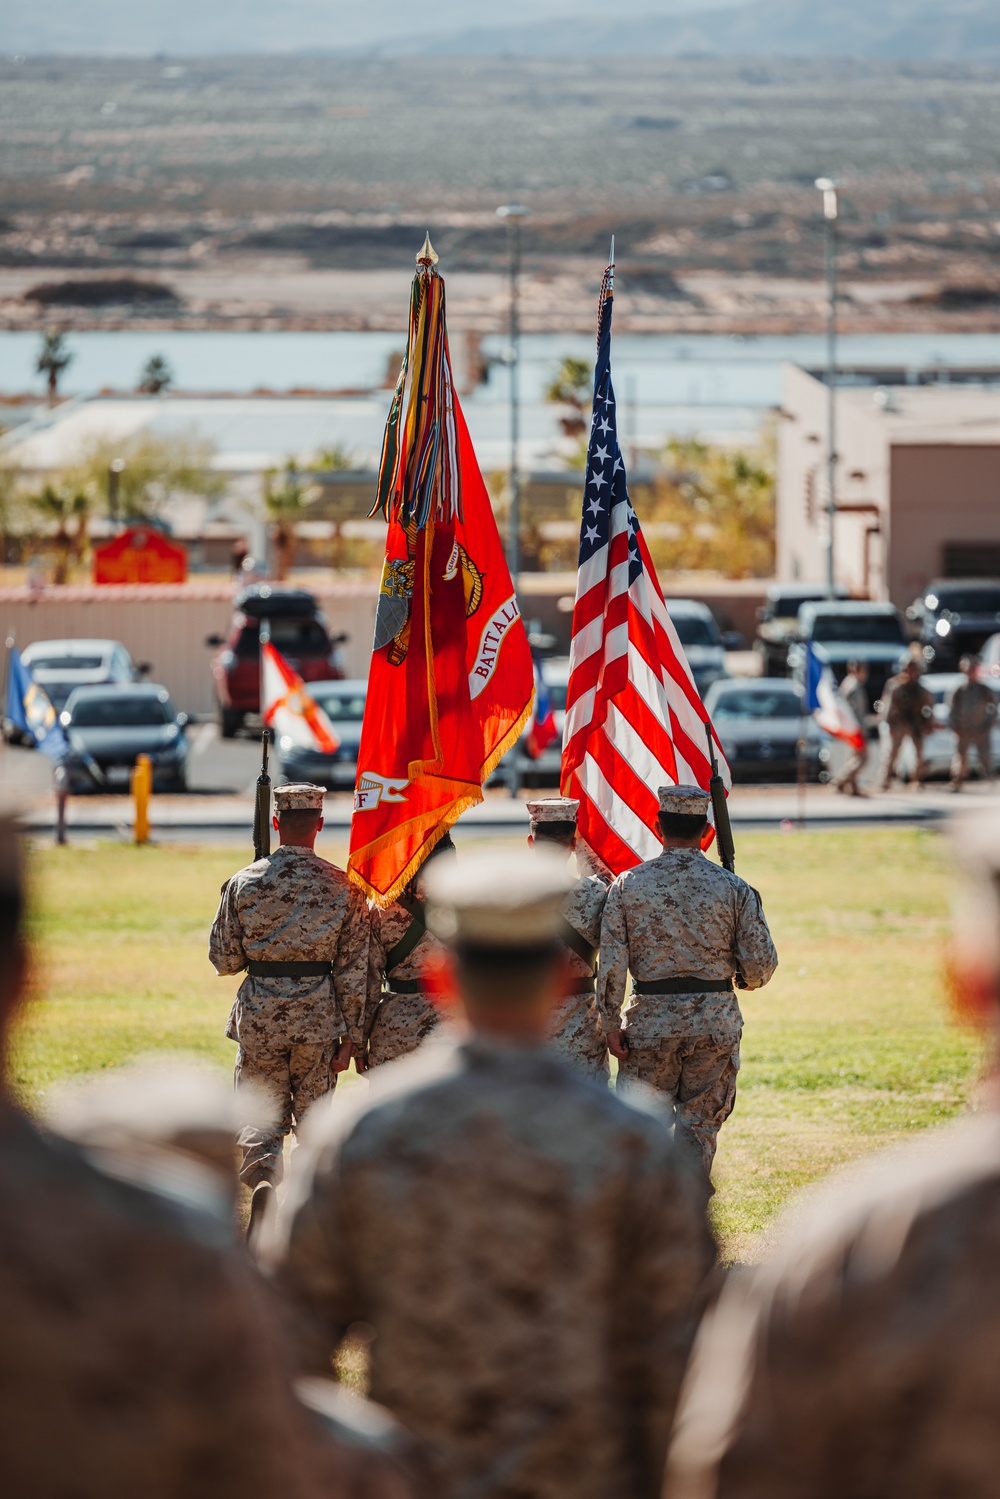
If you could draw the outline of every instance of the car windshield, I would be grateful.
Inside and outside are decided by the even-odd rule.
[[[678,617],[671,617],[681,643],[686,646],[700,646],[709,647],[718,645],[720,641],[718,631],[713,621],[706,620],[700,617],[682,615]]]
[[[800,700],[794,692],[786,689],[777,688],[770,690],[752,690],[732,691],[720,695],[714,710],[715,719],[736,719],[745,720],[768,719],[786,719],[798,717],[800,713]]]
[[[331,722],[359,721],[363,719],[365,703],[365,693],[354,693],[314,692],[313,696]]]
[[[72,711],[71,725],[75,728],[128,728],[161,726],[173,720],[175,715],[170,704],[154,696],[144,695],[131,696],[117,695],[104,697],[88,697],[77,704]]]
[[[808,602],[818,602],[828,595],[818,592],[812,595],[800,595],[780,597],[769,602],[766,607],[767,616],[773,618],[792,619],[796,618],[802,605]]]
[[[309,656],[325,656],[330,648],[330,642],[322,625],[314,618],[294,618],[278,618],[271,620],[271,643],[280,653],[294,657]],[[259,652],[259,622],[251,621],[241,631],[236,650],[239,657],[256,657]]]
[[[863,615],[834,614],[826,615],[820,614],[815,617],[812,628],[812,639],[817,642],[835,642],[904,645],[905,638],[900,621],[894,616],[881,614]]]
[[[31,670],[58,671],[94,671],[102,669],[105,665],[105,658],[101,656],[67,655],[52,655],[31,658],[29,664]]]
[[[959,613],[995,615],[1000,612],[1000,588],[994,589],[976,589],[948,590],[937,594],[937,608]]]

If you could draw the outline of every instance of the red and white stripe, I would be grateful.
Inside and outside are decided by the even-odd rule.
[[[681,644],[669,617],[644,538],[636,533],[642,571],[629,588],[628,505],[612,505],[610,540],[580,566],[574,611],[562,763],[562,794],[580,799],[579,830],[586,842],[617,873],[659,853],[662,846],[657,831],[658,787],[669,784],[695,784],[707,789],[711,774],[705,726],[708,719]],[[728,790],[732,780],[721,747],[713,731],[720,770]]]

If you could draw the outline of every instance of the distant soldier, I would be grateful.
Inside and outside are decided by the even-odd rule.
[[[560,850],[571,858],[575,855],[580,875],[564,903],[562,937],[565,948],[566,976],[565,993],[553,1016],[551,1044],[566,1059],[600,1081],[609,1075],[608,1049],[596,1001],[596,964],[603,910],[612,876],[577,838],[578,799],[550,798],[526,803],[530,820],[529,845],[545,851]]]
[[[992,781],[992,763],[991,734],[997,718],[997,696],[990,687],[979,679],[980,657],[966,654],[960,662],[960,668],[967,680],[955,689],[949,707],[949,724],[956,734],[957,742],[951,768],[951,786],[954,791],[960,791],[968,774],[968,761],[970,749],[976,749],[981,778]]]
[[[840,688],[841,694],[852,710],[863,732],[865,732],[868,712],[868,698],[866,687],[868,676],[868,667],[864,662],[851,661]],[[865,795],[858,784],[860,776],[867,762],[867,744],[860,750],[852,750],[849,757],[834,784],[838,792],[858,796]]]
[[[153,1076],[148,1069],[78,1087],[41,1134],[11,1096],[5,1076],[0,1084],[0,1492],[11,1499],[386,1499],[405,1499],[406,1484],[387,1459],[363,1450],[366,1409],[358,1423],[333,1418],[350,1445],[337,1445],[293,1393],[294,1364],[263,1287],[233,1239],[231,1194],[224,1171],[210,1165],[225,1113],[214,1087],[182,1070],[174,1081],[162,1063]],[[27,963],[22,934],[23,887],[15,829],[5,818],[0,821],[0,1054],[7,1056],[8,1028],[23,1000]],[[308,1395],[312,1407],[326,1407],[318,1385]]]
[[[700,847],[708,825],[709,795],[696,786],[670,786],[659,789],[662,854],[620,875],[610,887],[602,923],[598,999],[611,1050],[619,1059],[619,1078],[648,1084],[662,1092],[673,1106],[678,1134],[689,1143],[708,1177],[715,1154],[718,1130],[734,1108],[743,1020],[733,985],[753,990],[769,982],[778,962],[758,893],[742,879],[706,858]],[[629,972],[634,985],[623,1028],[621,1015]]]
[[[884,750],[881,789],[886,792],[890,787],[899,754],[905,741],[909,738],[913,745],[916,759],[915,776],[918,785],[922,785],[925,773],[923,746],[926,735],[933,726],[933,698],[921,681],[921,662],[911,657],[900,673],[890,679],[883,691],[881,713],[888,729],[888,743]]]
[[[699,1339],[683,1397],[668,1475],[667,1499],[942,1499],[995,1499],[1000,1471],[1000,1121],[1000,820],[993,816],[962,833],[968,884],[958,897],[953,972],[959,1005],[979,1024],[990,1048],[987,1105],[984,1111],[879,1155],[801,1199],[776,1246],[759,1267],[729,1280]]]
[[[415,1050],[439,1023],[441,1016],[429,990],[428,979],[440,965],[445,949],[426,927],[423,887],[424,872],[435,858],[455,856],[455,844],[448,833],[433,848],[418,874],[395,903],[383,910],[373,905],[369,911],[370,933],[366,1019],[367,1066],[372,1067],[397,1059]]]
[[[272,1129],[245,1128],[239,1139],[243,1148],[242,1181],[255,1191],[250,1227],[265,1208],[269,1188],[281,1180],[284,1137],[316,1100],[334,1089],[337,1074],[348,1066],[353,1052],[361,1057],[368,956],[368,915],[364,898],[343,871],[315,854],[314,843],[323,823],[323,788],[302,783],[276,787],[274,825],[281,844],[272,854],[239,871],[225,883],[210,937],[209,958],[220,975],[248,971],[231,1010],[226,1035],[239,1043],[235,1082],[254,1081],[274,1099],[279,1123]]]
[[[472,1034],[441,1036],[372,1081],[367,1107],[347,1123],[334,1103],[312,1116],[308,1140],[293,1157],[286,1201],[291,1211],[276,1249],[279,1281],[296,1310],[305,1365],[326,1370],[333,1349],[352,1322],[374,1327],[371,1394],[391,1410],[420,1443],[436,1498],[657,1499],[677,1388],[712,1251],[700,1195],[660,1118],[632,1107],[565,1064],[545,1043],[559,994],[561,910],[571,883],[561,861],[523,853],[487,853],[427,870],[428,923],[452,948],[460,1003]]]

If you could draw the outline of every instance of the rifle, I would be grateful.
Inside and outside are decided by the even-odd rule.
[[[735,849],[724,783],[719,771],[711,722],[706,720],[704,725],[708,742],[710,762],[712,772],[709,788],[713,809],[720,856],[723,866],[731,872],[735,872]]]
[[[262,732],[262,767],[256,783],[253,830],[254,856],[256,861],[270,855],[271,807],[271,781],[268,771],[268,760],[270,732],[266,726]]]

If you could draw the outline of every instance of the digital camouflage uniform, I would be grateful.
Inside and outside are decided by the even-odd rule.
[[[292,1395],[292,1363],[260,1281],[233,1242],[231,1200],[205,1183],[214,1175],[186,1158],[161,1155],[146,1178],[128,1149],[94,1154],[67,1140],[42,1136],[20,1111],[0,1100],[0,1492],[12,1499],[248,1499],[403,1499],[400,1486],[383,1484],[352,1447],[336,1448]]]
[[[700,1334],[681,1404],[666,1492],[671,1499],[995,1499],[1000,1471],[1000,1276],[1000,1116],[988,1112],[879,1156],[803,1200],[778,1246],[758,1268],[731,1278]]]
[[[314,1101],[333,1089],[337,1078],[331,1069],[339,1040],[347,1036],[361,1051],[368,961],[368,915],[364,898],[345,873],[306,848],[285,845],[234,875],[224,884],[210,939],[209,957],[219,974],[239,973],[249,962],[330,961],[332,973],[316,977],[246,977],[239,988],[225,1034],[239,1043],[235,1081],[253,1080],[269,1092],[279,1109],[279,1124],[272,1130],[246,1129],[239,1138],[244,1149],[243,1180],[251,1187],[261,1180],[281,1180],[283,1138]]]
[[[768,982],[778,962],[758,893],[739,877],[707,859],[699,849],[665,848],[660,855],[620,875],[610,887],[602,923],[598,1001],[606,1032],[620,1028],[628,972],[640,982],[691,976],[704,981],[725,981],[739,975],[745,987],[753,990]],[[630,1055],[619,1064],[619,1079],[641,1081],[661,1091],[674,1105],[677,1128],[695,1148],[706,1172],[711,1170],[719,1128],[733,1110],[743,1018],[734,992],[632,996],[624,1017]]]
[[[333,1347],[353,1322],[373,1326],[371,1396],[393,1411],[422,1447],[436,1499],[656,1499],[676,1393],[712,1248],[697,1190],[660,1119],[633,1108],[565,1065],[549,1048],[440,1035],[373,1082],[363,1114],[347,1117],[337,1104],[316,1113],[290,1170],[280,1283],[298,1314],[304,1363],[326,1370]]]
[[[399,1058],[415,1050],[439,1023],[440,1013],[426,992],[398,992],[393,984],[409,987],[422,983],[428,969],[439,961],[443,951],[441,943],[425,929],[410,952],[386,974],[386,955],[406,936],[415,916],[397,901],[383,911],[373,905],[369,911],[370,931],[367,1003],[365,1027],[368,1034],[368,1064],[373,1067]],[[382,991],[385,976],[387,992]]]
[[[952,784],[961,787],[967,776],[970,749],[976,750],[981,776],[985,779],[992,780],[991,732],[997,718],[997,696],[985,683],[975,680],[967,680],[958,686],[952,696],[949,709],[949,723],[956,735],[956,749],[951,768]]]
[[[564,1059],[598,1080],[607,1079],[609,1072],[608,1050],[594,991],[594,962],[587,962],[568,941],[565,945],[570,987],[574,979],[584,980],[578,992],[569,992],[560,1002],[554,1014],[550,1044]],[[596,954],[600,942],[601,920],[611,876],[594,873],[582,875],[568,895],[562,911],[565,921]],[[578,862],[585,866],[586,858],[582,852]]]
[[[867,741],[860,750],[851,748],[849,756],[835,782],[837,790],[859,796],[859,778],[867,763],[868,748]],[[868,713],[868,696],[864,682],[852,674],[848,674],[841,685],[841,694],[852,710],[863,732],[866,733],[866,721]]]
[[[925,772],[923,745],[926,735],[933,725],[933,697],[918,678],[911,679],[905,672],[900,672],[887,683],[883,693],[881,715],[887,724],[889,735],[883,754],[882,777],[882,789],[887,790],[894,774],[899,754],[906,739],[911,739],[915,753],[915,780],[922,784]]]

